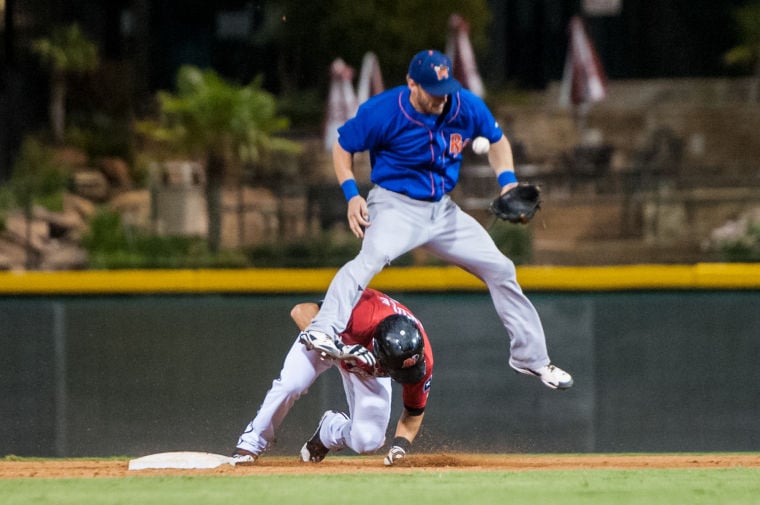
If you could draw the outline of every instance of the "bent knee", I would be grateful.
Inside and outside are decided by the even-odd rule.
[[[484,280],[487,284],[491,283],[500,283],[512,281],[516,278],[516,268],[514,262],[505,256],[501,256],[477,269],[473,269],[474,272]]]
[[[362,269],[362,270],[370,272],[374,275],[378,273],[394,259],[390,254],[384,251],[374,250],[364,247],[354,259],[354,264]]]
[[[356,429],[356,426],[352,426],[351,441],[350,448],[356,452],[361,454],[366,453],[371,453],[378,450],[384,445],[385,441],[384,433],[378,430],[360,429]]]

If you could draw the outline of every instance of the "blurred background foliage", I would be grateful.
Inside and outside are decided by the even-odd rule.
[[[224,3],[229,12],[248,12],[251,28],[233,52],[230,40],[222,38],[211,43],[218,6],[193,0],[183,10],[171,7],[182,2],[156,3],[138,0],[104,8],[108,14],[128,6],[131,17],[120,17],[122,40],[115,44],[115,36],[86,30],[75,22],[61,25],[63,5],[38,19],[46,30],[18,38],[23,51],[14,48],[13,34],[6,31],[4,61],[15,64],[28,51],[47,77],[47,123],[44,128],[24,130],[5,182],[0,189],[0,206],[5,212],[17,206],[30,216],[33,203],[59,210],[63,192],[71,188],[72,171],[51,161],[54,147],[65,146],[82,150],[90,160],[110,155],[125,159],[137,188],[148,186],[150,161],[177,155],[202,159],[207,169],[210,234],[204,247],[195,239],[150,236],[149,230],[138,231],[102,210],[93,217],[86,245],[95,266],[150,264],[149,256],[196,256],[202,264],[239,265],[340,265],[356,253],[358,241],[344,242],[329,231],[313,232],[309,240],[284,240],[239,251],[230,257],[220,257],[217,189],[225,180],[270,181],[286,186],[288,178],[304,175],[295,166],[302,138],[318,135],[323,124],[330,63],[339,56],[356,69],[367,51],[379,55],[386,88],[403,83],[409,57],[423,47],[445,48],[450,13],[456,12],[468,21],[470,39],[479,61],[493,49],[494,10],[518,20],[522,28],[546,26],[555,34],[541,38],[525,38],[523,33],[507,34],[520,42],[512,51],[509,65],[531,60],[545,82],[553,58],[561,60],[565,48],[550,37],[566,38],[561,18],[579,10],[577,0],[546,8],[543,19],[525,1],[502,4],[485,0],[388,0],[303,2],[298,0],[267,0]],[[755,99],[760,101],[760,1],[728,1],[719,5],[701,0],[693,4],[678,2],[649,5],[662,24],[669,14],[709,5],[716,21],[731,11],[736,33],[720,32],[720,42],[732,41],[721,63],[755,73]],[[532,237],[528,229],[494,226],[491,232],[500,248],[517,263],[530,262]],[[525,88],[517,81],[504,81],[489,91],[488,100],[502,104],[526,102]],[[753,257],[746,248],[758,231],[748,226],[744,242],[714,246],[724,260]],[[659,56],[650,50],[656,38],[651,34],[637,46],[653,57],[645,60],[630,48],[629,63],[656,62]],[[154,30],[150,43],[175,43],[172,55],[152,54],[146,34],[149,27]],[[626,3],[628,18],[646,12],[644,1]],[[151,24],[168,16],[178,23],[163,33]],[[113,244],[130,253],[120,260]],[[621,73],[617,65],[612,57],[611,74]],[[125,65],[117,60],[142,55]],[[686,28],[671,35],[685,38]],[[6,24],[14,21],[6,8]],[[647,70],[639,70],[636,77],[646,77]],[[36,0],[23,3],[26,7],[37,5]],[[688,26],[701,26],[694,17]],[[597,31],[596,36],[611,37],[608,33]],[[683,68],[682,62],[666,68]],[[416,261],[408,256],[399,262]]]
[[[487,47],[487,29],[491,19],[491,12],[486,0],[439,0],[432,2],[425,0],[370,0],[359,2],[348,0],[327,0],[319,2],[305,2],[297,0],[276,1],[271,22],[279,23],[281,28],[273,37],[275,46],[279,47],[278,78],[285,93],[325,84],[328,77],[326,70],[334,59],[339,57],[357,68],[366,52],[370,51],[380,56],[387,87],[403,84],[410,57],[425,47],[444,49],[448,31],[448,19],[452,12],[457,12],[469,21],[472,44],[476,52],[482,52]]]
[[[54,162],[51,150],[44,142],[33,136],[27,136],[14,165],[11,177],[8,183],[0,187],[2,205],[7,210],[14,207],[18,207],[24,210],[27,215],[31,215],[32,206],[36,204],[55,211],[62,209],[63,195],[66,190],[70,189],[70,175],[61,164]]]
[[[89,230],[83,239],[83,245],[88,252],[89,268],[96,269],[171,269],[194,268],[239,268],[251,266],[242,251],[220,251],[212,254],[208,248],[206,240],[198,237],[172,236],[158,236],[127,225],[123,221],[121,215],[117,212],[101,209],[91,219]]]
[[[472,42],[478,52],[487,46],[486,31],[491,16],[486,0],[442,1],[433,6],[421,0],[351,2],[340,0],[307,3],[289,0],[256,3],[256,30],[250,44],[276,56],[272,73],[258,73],[245,82],[223,76],[214,69],[188,64],[177,67],[173,89],[160,89],[148,99],[152,105],[135,107],[122,99],[118,82],[107,82],[113,92],[99,88],[91,73],[102,65],[100,49],[77,23],[53,26],[49,34],[34,39],[31,49],[49,75],[48,130],[25,142],[12,182],[4,191],[5,208],[24,203],[31,219],[31,193],[37,200],[58,198],[67,181],[51,178],[50,157],[45,157],[45,137],[54,145],[81,149],[90,160],[103,156],[117,156],[129,162],[135,182],[142,187],[149,182],[149,160],[180,158],[201,160],[205,166],[206,196],[209,231],[205,244],[196,237],[161,236],[126,223],[117,213],[103,205],[90,220],[82,245],[87,250],[90,268],[173,268],[194,266],[338,266],[357,254],[359,242],[343,240],[330,231],[321,231],[307,240],[282,240],[232,252],[221,250],[221,189],[226,183],[240,184],[245,180],[277,180],[282,155],[299,155],[301,144],[286,137],[289,131],[319,131],[324,117],[324,93],[329,76],[326,70],[337,56],[358,65],[368,50],[383,54],[383,70],[389,85],[402,84],[410,55],[425,47],[445,48],[449,13],[458,11],[470,21]],[[56,195],[43,185],[55,182]],[[398,260],[410,264],[411,257]]]
[[[289,121],[286,117],[278,114],[276,97],[261,88],[261,78],[244,85],[231,83],[221,77],[213,70],[204,70],[187,65],[180,68],[177,76],[176,93],[164,91],[158,93],[159,112],[157,120],[148,120],[138,123],[138,130],[165,145],[173,152],[189,158],[205,159],[209,250],[215,253],[220,250],[222,221],[221,196],[223,185],[232,178],[241,180],[244,165],[265,173],[274,171],[272,160],[275,153],[299,153],[300,147],[297,143],[277,136],[288,129]]]

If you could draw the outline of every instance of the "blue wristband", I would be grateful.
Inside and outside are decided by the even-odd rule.
[[[498,182],[501,188],[509,184],[517,182],[517,178],[514,172],[515,171],[508,170],[501,172],[498,176]]]
[[[359,190],[357,185],[355,179],[347,179],[341,184],[341,188],[344,194],[345,199],[348,203],[353,197],[360,195]]]

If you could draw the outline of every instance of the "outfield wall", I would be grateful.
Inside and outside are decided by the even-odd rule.
[[[372,282],[413,309],[428,330],[437,359],[432,392],[418,449],[539,452],[729,451],[760,450],[760,374],[756,364],[760,351],[760,266],[754,265],[701,264],[686,266],[645,265],[626,267],[521,267],[518,278],[542,316],[553,361],[573,372],[577,386],[566,392],[551,391],[532,378],[512,373],[507,365],[508,343],[481,282],[454,268],[389,268]],[[297,332],[287,313],[299,301],[321,297],[335,270],[164,271],[0,273],[0,455],[79,456],[137,455],[172,450],[198,450],[227,453],[261,401]],[[342,388],[336,372],[327,372],[298,403],[281,428],[274,454],[295,454],[326,408],[345,408]],[[397,395],[394,405],[394,423],[401,406]]]

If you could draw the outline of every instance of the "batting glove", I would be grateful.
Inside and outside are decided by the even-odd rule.
[[[406,456],[406,452],[403,448],[393,445],[384,459],[384,466],[392,466],[400,462]]]
[[[298,337],[299,341],[309,350],[313,350],[317,351],[322,359],[335,358],[341,359],[341,349],[332,337],[322,332],[312,330],[310,331],[302,331]],[[340,345],[342,348],[342,343]]]
[[[359,344],[353,345],[343,345],[340,360],[353,360],[361,363],[370,368],[374,368],[376,364],[376,359],[373,353],[363,346]]]

